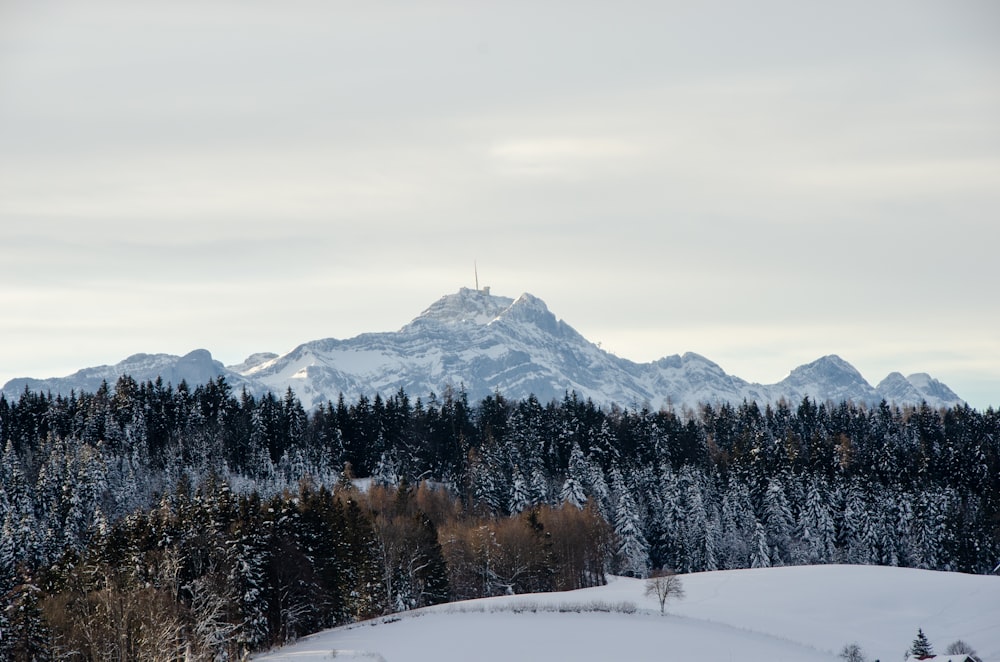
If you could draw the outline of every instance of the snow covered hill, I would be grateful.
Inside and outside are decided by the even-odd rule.
[[[391,394],[402,389],[415,398],[463,387],[473,402],[497,391],[513,400],[533,394],[544,403],[573,391],[602,405],[616,403],[625,407],[697,406],[702,403],[754,401],[767,404],[783,398],[794,405],[807,396],[820,402],[849,400],[874,404],[883,399],[901,405],[926,401],[933,407],[961,404],[962,400],[945,385],[923,373],[906,377],[894,372],[874,388],[849,363],[836,356],[827,356],[793,370],[785,380],[773,385],[754,384],[730,375],[709,359],[690,352],[639,365],[604,351],[550,312],[543,301],[525,292],[517,300],[463,287],[457,293],[446,295],[396,332],[366,333],[344,341],[331,338],[305,342],[283,356],[258,352],[239,365],[224,367],[202,349],[183,357],[136,355],[116,365],[85,369],[66,378],[45,380],[13,379],[2,390],[9,397],[16,397],[25,387],[67,393],[71,390],[95,390],[103,378],[112,385],[121,374],[129,374],[141,381],[162,375],[165,382],[197,384],[223,374],[235,388],[282,393],[290,387],[307,407],[336,400],[341,393],[352,402],[360,395]]]
[[[255,658],[260,661],[315,662],[332,659],[425,662],[559,660],[582,662],[614,660],[738,660],[742,662],[834,662],[845,645],[857,642],[868,660],[901,661],[920,627],[939,654],[959,638],[974,647],[983,661],[1000,660],[1000,577],[869,566],[803,566],[699,573],[682,576],[686,598],[667,603],[667,615],[661,616],[654,598],[645,597],[643,580],[612,577],[607,586],[569,592],[490,598],[434,607],[325,631]],[[601,611],[603,604],[613,607],[631,603],[636,613]]]

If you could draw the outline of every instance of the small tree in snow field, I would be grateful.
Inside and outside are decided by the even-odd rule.
[[[908,659],[912,659],[921,660],[930,657],[934,655],[932,647],[925,634],[918,627],[918,632],[917,636],[914,640],[908,653]]]
[[[665,605],[668,599],[672,597],[680,599],[684,597],[684,591],[680,577],[670,570],[663,569],[654,571],[646,581],[645,590],[645,596],[655,596],[660,604],[661,615],[665,614]]]
[[[851,644],[845,645],[839,655],[846,662],[867,662],[862,650],[856,642]]]

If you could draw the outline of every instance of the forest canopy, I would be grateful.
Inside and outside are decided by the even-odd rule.
[[[0,440],[4,444],[0,482],[0,576],[2,652],[85,650],[84,659],[102,659],[128,632],[155,650],[193,650],[210,657],[258,649],[335,624],[449,600],[508,593],[574,588],[602,583],[606,572],[641,577],[666,567],[677,572],[812,563],[880,564],[987,573],[1000,561],[1000,417],[996,411],[814,402],[704,406],[698,411],[601,408],[570,393],[559,401],[508,400],[498,393],[471,404],[460,389],[413,400],[405,392],[329,402],[308,412],[294,395],[234,393],[222,377],[195,388],[121,378],[113,387],[66,396],[26,391],[14,402],[0,396]],[[107,633],[83,626],[98,613],[107,615]]]

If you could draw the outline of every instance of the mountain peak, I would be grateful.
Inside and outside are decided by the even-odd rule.
[[[481,326],[487,324],[497,317],[513,303],[513,299],[490,294],[489,288],[473,289],[462,287],[456,293],[443,296],[425,310],[406,327],[419,326],[427,323],[446,324],[472,324]]]
[[[867,383],[856,368],[836,354],[830,354],[798,367],[790,373],[789,378],[795,377],[802,378],[812,378],[819,377],[825,380],[833,379],[840,382],[859,383]]]
[[[517,319],[536,322],[543,321],[548,325],[554,325],[556,321],[555,317],[549,310],[544,302],[540,299],[529,293],[523,293],[520,297],[511,304],[500,316],[509,319]]]
[[[900,372],[892,372],[876,386],[876,390],[882,398],[889,402],[914,404],[923,401],[935,406],[946,403],[961,403],[961,399],[948,387],[936,379],[925,373],[917,373],[904,377]]]
[[[907,376],[907,381],[913,385],[929,402],[938,401],[955,401],[961,399],[950,388],[938,380],[925,373],[915,373]]]
[[[798,399],[807,396],[814,400],[849,400],[871,401],[877,398],[875,391],[854,366],[835,354],[831,354],[796,368],[778,385]]]

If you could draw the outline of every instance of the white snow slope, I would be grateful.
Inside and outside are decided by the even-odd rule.
[[[840,660],[838,654],[847,643],[859,643],[868,660],[900,661],[921,627],[939,655],[958,638],[972,645],[984,661],[1000,660],[1000,577],[883,567],[830,565],[709,572],[681,576],[687,597],[667,603],[667,615],[661,616],[655,599],[645,597],[643,580],[613,577],[606,586],[569,592],[512,596],[442,605],[321,632],[256,658],[261,661],[382,660],[389,662],[499,662],[541,660],[606,661],[689,660],[756,662]],[[596,603],[636,605],[635,614],[598,611],[559,611]]]

